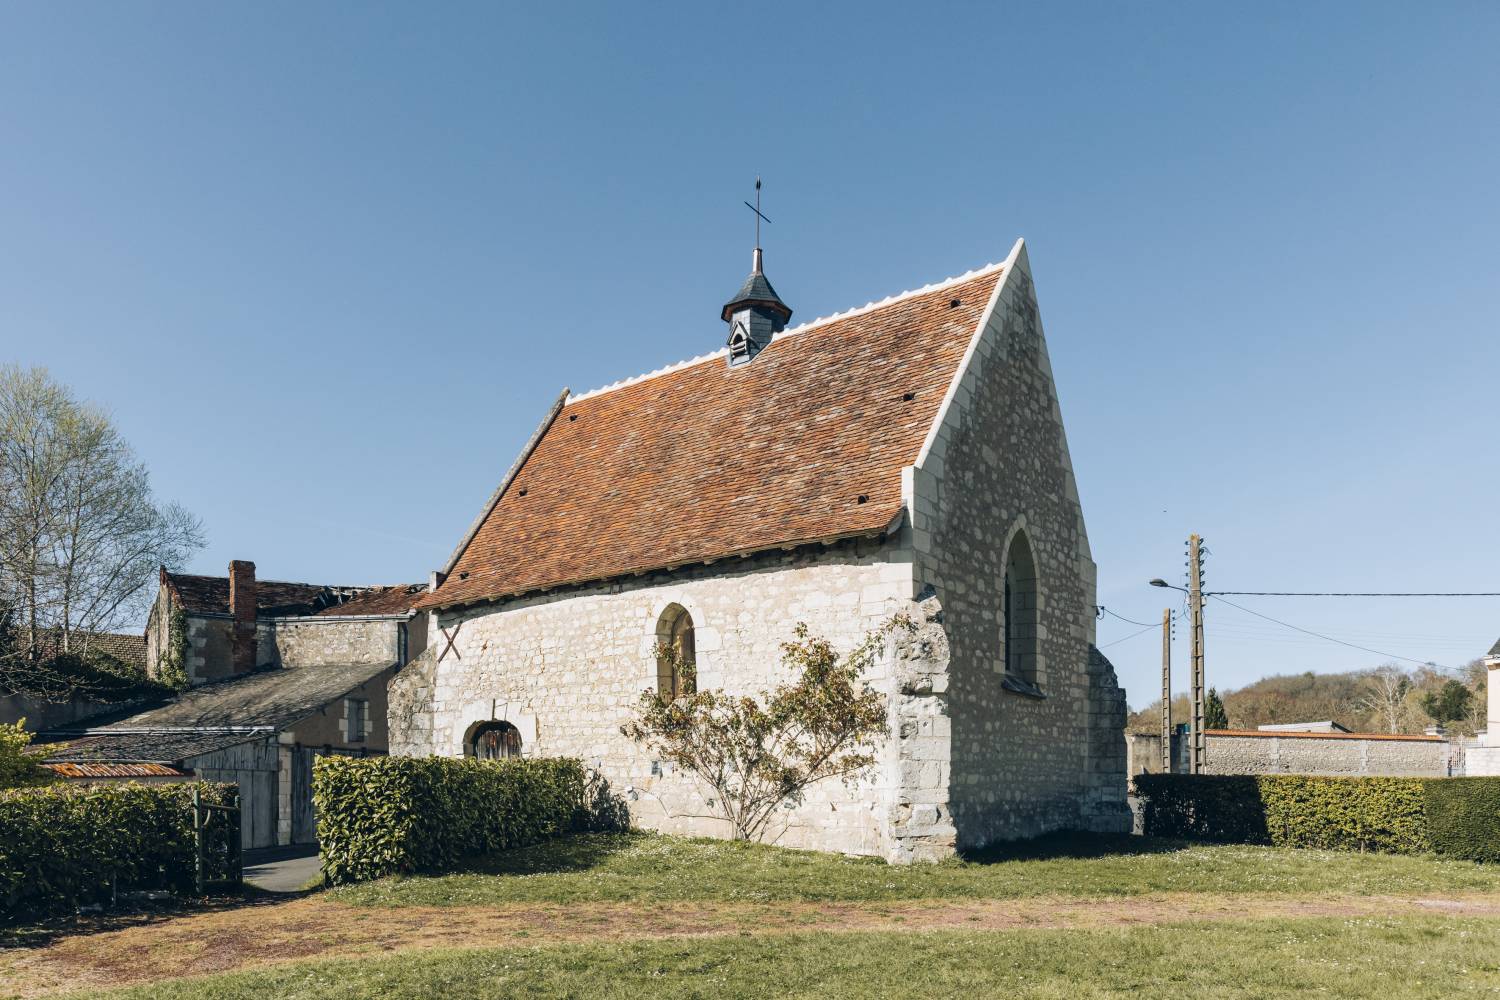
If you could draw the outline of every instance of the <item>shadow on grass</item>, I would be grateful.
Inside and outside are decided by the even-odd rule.
[[[0,924],[0,950],[42,947],[62,938],[100,933],[153,924],[190,915],[248,909],[281,904],[308,893],[269,892],[247,885],[241,891],[202,898],[178,897],[135,903],[123,903],[103,912],[28,918]]]
[[[579,872],[597,867],[610,857],[654,836],[644,832],[623,832],[619,833],[596,833],[567,836],[529,846],[468,859],[444,874],[503,874],[520,875]]]
[[[1071,859],[1078,860],[1103,858],[1113,856],[1140,856],[1171,853],[1193,846],[1188,842],[1174,839],[1149,837],[1127,834],[1100,834],[1070,831],[1061,831],[1026,840],[1000,842],[983,848],[961,853],[962,861],[975,864],[995,864],[1010,861],[1029,861]]]

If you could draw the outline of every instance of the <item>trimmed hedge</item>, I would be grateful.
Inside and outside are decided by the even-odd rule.
[[[165,889],[185,894],[194,888],[195,864],[191,794],[195,786],[207,803],[230,804],[237,792],[236,786],[210,783],[148,785],[131,783],[87,787],[64,785],[0,792],[0,916],[6,919],[67,911],[84,904],[108,900],[114,891]],[[228,824],[210,826],[211,878],[226,876],[231,844]]]
[[[581,821],[584,803],[584,769],[578,760],[554,758],[484,761],[462,758],[367,757],[326,756],[314,765],[313,784],[324,878],[334,884],[368,880],[388,875],[448,870],[465,857],[531,844],[570,830]]]
[[[1500,778],[1327,777],[1283,775],[1155,775],[1136,775],[1146,835],[1281,846],[1396,853],[1434,852],[1467,859],[1500,861]]]
[[[1433,847],[1438,853],[1483,862],[1500,863],[1500,777],[1467,777],[1435,780],[1425,783],[1425,804],[1429,834]]]

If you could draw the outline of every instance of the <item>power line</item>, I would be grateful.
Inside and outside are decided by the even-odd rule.
[[[1102,613],[1109,615],[1124,622],[1138,626],[1144,626],[1150,628],[1160,628],[1160,623],[1145,623],[1129,619],[1116,613],[1101,605],[1098,610]]]
[[[1282,596],[1305,597],[1500,597],[1500,592],[1260,592],[1214,591],[1205,593],[1209,596]]]
[[[1253,610],[1222,599],[1218,592],[1209,595],[1221,603],[1290,629],[1338,644],[1363,651],[1423,665],[1442,666],[1431,661],[1420,660],[1351,643],[1284,622]]]
[[[1102,645],[1096,648],[1103,649],[1124,642],[1144,634],[1150,631],[1161,629],[1161,624],[1154,624],[1120,639],[1109,642]]]

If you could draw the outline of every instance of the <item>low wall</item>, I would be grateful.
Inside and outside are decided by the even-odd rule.
[[[1339,776],[1445,777],[1463,773],[1461,749],[1441,736],[1327,733],[1267,732],[1255,730],[1209,730],[1205,735],[1206,751],[1205,774],[1285,774]],[[1130,775],[1161,772],[1160,735],[1143,733],[1128,734]],[[1175,771],[1186,772],[1186,761],[1179,761]]]

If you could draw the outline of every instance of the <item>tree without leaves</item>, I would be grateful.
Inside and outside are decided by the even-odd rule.
[[[782,644],[782,662],[795,673],[795,679],[757,697],[730,695],[720,691],[694,691],[672,700],[669,692],[643,691],[635,718],[620,731],[703,782],[713,791],[712,808],[729,823],[736,840],[759,840],[779,806],[800,801],[808,786],[833,777],[848,781],[876,761],[870,745],[887,731],[886,700],[862,679],[884,650],[887,635],[892,629],[916,630],[910,619],[898,615],[867,637],[842,659],[827,640],[812,636],[804,623],[797,624],[793,640]],[[694,665],[682,662],[677,649],[663,646],[657,652],[690,677]]]
[[[1411,691],[1411,681],[1403,670],[1395,664],[1386,664],[1370,672],[1366,678],[1367,691],[1358,701],[1358,707],[1377,720],[1387,733],[1398,734],[1404,731],[1410,715],[1409,695]]]
[[[200,522],[179,507],[154,501],[146,471],[105,413],[79,402],[42,369],[0,368],[0,596],[11,613],[10,644],[0,660],[0,684],[23,689],[40,662],[54,652],[87,654],[90,633],[115,631],[140,618],[149,599],[148,584],[157,565],[176,566],[203,544]]]

